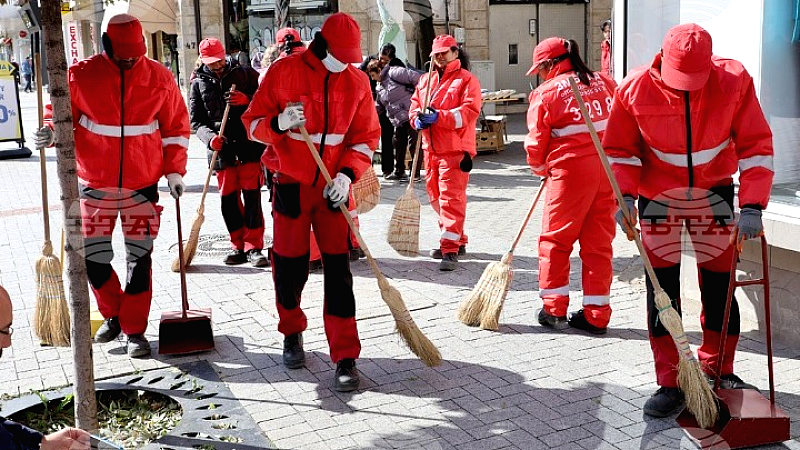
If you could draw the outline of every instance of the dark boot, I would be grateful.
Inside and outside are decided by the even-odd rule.
[[[605,327],[601,328],[593,325],[586,320],[584,309],[580,309],[578,312],[570,314],[568,322],[569,326],[578,329],[586,331],[593,334],[606,334],[607,330]]]
[[[666,417],[678,412],[684,406],[685,402],[684,394],[679,388],[669,387],[660,387],[646,402],[643,408],[645,414],[655,417]]]
[[[543,307],[538,314],[538,322],[543,326],[555,329],[565,329],[568,325],[566,316],[555,316],[547,313]]]
[[[133,334],[127,336],[127,352],[129,357],[134,358],[141,358],[151,356],[151,347],[149,341],[145,338],[143,334]]]
[[[761,392],[757,387],[749,383],[744,382],[743,380],[734,374],[729,374],[725,375],[720,375],[720,389],[751,389]],[[714,384],[714,377],[706,376],[710,386],[713,388]]]
[[[458,258],[456,253],[444,253],[441,261],[439,265],[439,271],[451,271],[455,270],[458,266]]]
[[[429,254],[431,258],[436,259],[442,259],[442,252],[440,248],[436,248],[438,249],[432,249]],[[458,252],[457,254],[458,256],[462,256],[466,254],[466,250],[465,246],[461,245],[463,246],[459,246]]]
[[[270,263],[266,257],[260,250],[256,249],[251,249],[247,254],[247,259],[253,267],[268,267]]]
[[[334,389],[339,392],[349,392],[358,389],[360,382],[359,373],[355,366],[355,360],[348,358],[349,359],[344,359],[338,362],[335,374],[335,380]]]
[[[242,264],[248,261],[247,254],[242,250],[233,249],[225,256],[224,263],[227,265],[237,265]]]
[[[121,328],[118,317],[113,317],[105,320],[101,325],[96,333],[94,338],[95,342],[102,343],[106,343],[111,341],[115,339],[119,336],[121,332]]]
[[[283,362],[286,367],[290,369],[298,369],[304,367],[305,361],[305,354],[303,348],[303,341],[301,332],[295,334],[289,335],[284,338]]]

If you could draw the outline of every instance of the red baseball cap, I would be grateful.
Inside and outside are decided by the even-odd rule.
[[[542,41],[535,47],[532,58],[532,66],[526,73],[526,75],[535,75],[538,71],[539,65],[548,60],[562,56],[568,53],[566,42],[564,39],[556,37],[551,37]]]
[[[438,53],[449,51],[452,47],[458,47],[458,44],[453,36],[449,35],[438,35],[434,40],[432,46],[432,50],[429,56],[433,56]]]
[[[199,45],[199,54],[202,64],[210,64],[218,61],[225,60],[226,54],[223,44],[216,38],[206,38],[201,41]]]
[[[138,19],[128,14],[119,14],[112,17],[109,21],[107,26],[106,33],[111,42],[114,55],[121,59],[128,59],[140,57],[146,54],[146,47],[141,24]]]
[[[363,60],[361,48],[361,31],[357,22],[350,15],[340,12],[330,15],[324,22],[321,29],[321,33],[328,45],[328,50],[331,55],[339,61],[343,63],[359,63]]]
[[[287,35],[292,36],[294,42],[300,42],[301,40],[299,33],[296,29],[288,27],[279,30],[276,35],[276,44],[284,44]]]
[[[662,45],[662,53],[661,76],[666,85],[676,90],[692,91],[700,89],[705,85],[711,72],[712,38],[706,30],[693,22],[672,27],[667,33]]]

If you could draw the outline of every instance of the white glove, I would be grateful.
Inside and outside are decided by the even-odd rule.
[[[171,196],[176,199],[180,198],[184,192],[186,187],[184,183],[181,175],[177,173],[171,173],[166,175],[167,180],[170,191]]]
[[[290,103],[278,116],[278,127],[283,131],[296,128],[306,123],[306,120],[304,116],[304,109],[302,103]]]
[[[40,128],[34,132],[33,137],[37,150],[38,149],[46,148],[52,146],[54,142],[54,132],[49,126],[45,125]]]
[[[340,172],[339,172],[329,185],[326,186],[323,191],[323,197],[329,199],[332,203],[332,208],[337,208],[342,204],[347,201],[349,195],[351,180],[348,176]]]

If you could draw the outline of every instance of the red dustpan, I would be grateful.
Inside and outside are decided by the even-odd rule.
[[[185,265],[183,251],[182,231],[179,200],[176,198],[176,203],[178,235],[182,305],[182,311],[167,311],[162,313],[159,329],[159,354],[186,354],[211,350],[215,347],[212,328],[211,309],[205,308],[190,310],[189,308],[185,272]]]
[[[764,298],[770,398],[766,398],[758,391],[750,389],[719,389],[719,371],[716,375],[714,391],[719,398],[720,419],[709,429],[701,429],[693,416],[686,409],[675,419],[681,426],[703,449],[736,449],[782,442],[790,439],[790,419],[775,403],[769,292],[768,247],[765,237],[761,235],[763,277],[759,279],[736,281],[736,274],[738,251],[735,251],[732,263],[731,276],[723,322],[719,356],[722,361],[734,289],[742,286],[763,285]]]

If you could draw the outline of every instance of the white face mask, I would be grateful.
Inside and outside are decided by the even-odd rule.
[[[331,72],[335,73],[339,73],[343,71],[347,68],[347,64],[339,61],[335,58],[329,53],[328,53],[326,57],[322,60],[323,65]]]

